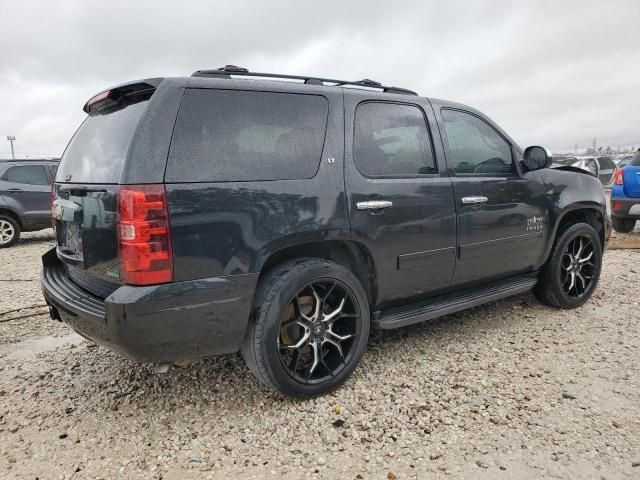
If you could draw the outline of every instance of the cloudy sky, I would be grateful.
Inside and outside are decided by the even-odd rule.
[[[539,143],[556,151],[587,147],[595,136],[600,146],[640,146],[640,0],[527,1],[418,1],[414,2],[336,1],[309,2],[291,1],[113,1],[74,0],[60,1],[3,0],[0,21],[0,158],[10,155],[5,135],[16,135],[16,155],[60,155],[84,116],[81,107],[89,97],[108,86],[138,78],[188,75],[197,69],[212,68],[231,63],[255,70],[354,79],[367,78],[416,90],[422,95],[459,101],[480,109],[501,125],[522,146]]]

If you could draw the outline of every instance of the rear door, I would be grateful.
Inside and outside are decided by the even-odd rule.
[[[378,288],[378,305],[383,307],[409,299],[418,299],[448,287],[452,277],[455,261],[455,210],[452,186],[442,162],[442,148],[440,142],[434,142],[432,134],[435,118],[427,100],[399,95],[397,101],[380,100],[378,96],[367,97],[367,93],[355,92],[345,96],[346,131],[345,136],[345,177],[351,226],[354,237],[366,246],[372,254],[376,264]]]
[[[514,160],[518,150],[487,120],[474,112],[442,107],[439,112],[442,123],[441,133],[444,141],[448,166],[452,172],[457,212],[458,256],[453,284],[460,285],[493,280],[530,270],[536,267],[543,255],[544,243],[542,233],[548,226],[548,208],[544,186],[536,175],[519,173]]]
[[[13,165],[6,169],[0,180],[0,193],[7,204],[22,215],[25,222],[31,227],[43,226],[49,224],[51,182],[46,166],[42,164],[25,163]]]

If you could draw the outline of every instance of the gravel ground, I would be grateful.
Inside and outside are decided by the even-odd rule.
[[[338,478],[343,479],[506,478],[640,478],[640,300],[636,294],[640,278],[640,250],[607,251],[601,283],[592,300],[578,310],[566,312],[541,306],[527,294],[420,325],[391,332],[374,332],[362,364],[344,387],[325,397],[309,401],[291,401],[261,387],[253,379],[238,355],[221,356],[161,375],[153,373],[150,366],[132,363],[84,340],[36,309],[0,315],[0,478]],[[52,243],[50,232],[26,235],[17,247],[0,251],[0,312],[43,303],[38,285],[39,257]],[[3,322],[8,318],[33,313],[37,315]]]

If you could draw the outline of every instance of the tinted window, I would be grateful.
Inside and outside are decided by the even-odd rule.
[[[123,169],[126,155],[137,125],[148,104],[149,94],[129,98],[113,107],[98,109],[90,114],[70,142],[59,164],[56,178],[57,182],[106,183],[118,183]]]
[[[37,185],[48,185],[49,183],[45,168],[44,166],[34,165],[30,165],[26,166],[14,166],[9,168],[5,173],[2,180],[15,183]]]
[[[166,182],[247,181],[312,178],[318,168],[325,136],[328,108],[327,100],[322,96],[263,92],[192,89],[185,93],[178,116],[172,141],[166,175]]]
[[[448,146],[448,158],[457,174],[508,174],[513,172],[513,166],[511,148],[508,142],[501,137],[492,127],[476,116],[463,112],[443,109],[442,111]]]
[[[637,152],[633,158],[630,163],[633,166],[640,166],[640,151],[638,152]]]
[[[609,157],[601,157],[597,159],[600,163],[600,167],[602,170],[615,168],[616,166],[615,162]]]
[[[357,108],[355,118],[354,149],[354,158],[360,170],[365,174],[371,176],[406,176],[437,173],[425,119],[421,110],[417,106],[370,102],[361,105]]]

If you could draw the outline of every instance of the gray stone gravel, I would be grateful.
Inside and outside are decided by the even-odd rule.
[[[309,401],[291,401],[257,385],[238,355],[221,356],[158,376],[148,365],[135,364],[72,334],[67,328],[43,315],[0,323],[0,478],[343,478],[347,479],[464,478],[492,479],[497,478],[640,478],[640,296],[640,252],[622,250],[607,252],[601,284],[591,301],[576,311],[564,312],[541,306],[528,294],[421,325],[390,332],[374,332],[362,364],[344,387],[327,396]],[[39,258],[52,240],[46,231],[0,252],[0,312],[42,302],[38,282]]]

